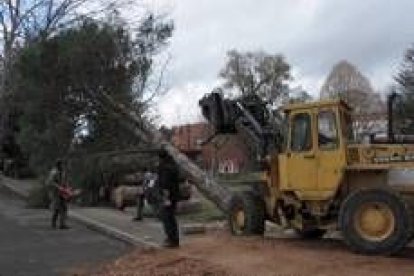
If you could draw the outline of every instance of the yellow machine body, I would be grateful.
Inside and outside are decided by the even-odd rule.
[[[369,254],[394,254],[403,248],[414,236],[414,180],[410,183],[390,183],[389,171],[414,168],[414,145],[377,143],[358,144],[353,142],[353,125],[350,108],[342,101],[323,101],[314,103],[290,105],[285,108],[286,119],[288,124],[284,148],[280,153],[270,155],[263,182],[252,187],[252,191],[234,197],[230,205],[229,219],[230,228],[234,234],[264,234],[264,220],[270,220],[285,228],[294,229],[302,238],[320,238],[329,230],[340,230],[344,240],[354,251]]]
[[[315,215],[324,215],[334,200],[342,195],[351,191],[356,188],[380,187],[388,188],[388,173],[389,169],[414,168],[414,145],[376,144],[351,144],[352,131],[351,112],[349,107],[342,101],[323,101],[314,103],[290,105],[284,108],[288,121],[288,133],[284,152],[270,157],[270,169],[266,174],[267,192],[265,199],[267,212],[271,217],[275,215],[278,201],[283,200],[294,202],[298,206],[306,202]],[[412,187],[408,186],[392,188],[402,192],[414,192],[414,182]],[[297,137],[301,135],[307,137]]]

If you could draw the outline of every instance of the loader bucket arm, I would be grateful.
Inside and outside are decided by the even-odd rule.
[[[272,152],[281,150],[283,142],[284,125],[282,117],[278,114],[271,114],[266,107],[266,104],[258,97],[254,95],[241,98],[237,100],[224,99],[220,93],[212,92],[201,99],[199,103],[203,115],[215,129],[216,135],[221,134],[240,134],[259,160],[264,158],[268,154]]]

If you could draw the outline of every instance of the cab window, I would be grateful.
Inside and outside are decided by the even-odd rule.
[[[320,149],[325,150],[336,149],[338,146],[339,140],[338,142],[338,137],[335,112],[331,111],[321,111],[318,116],[318,144]]]
[[[352,143],[355,142],[355,138],[353,130],[353,123],[351,117],[349,113],[344,111],[342,112],[341,113],[342,119],[341,119],[343,123],[342,124],[343,138],[344,136],[348,143]]]
[[[312,147],[311,126],[311,116],[307,113],[295,114],[292,120],[291,141],[291,150],[295,152],[306,151],[310,151]]]

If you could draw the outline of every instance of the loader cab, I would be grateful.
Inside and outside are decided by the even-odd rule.
[[[280,190],[286,192],[290,191],[295,193],[298,198],[305,200],[322,200],[331,197],[336,190],[343,176],[343,169],[346,163],[345,153],[347,138],[352,127],[350,124],[349,109],[346,104],[340,101],[325,101],[323,102],[290,105],[286,107],[285,111],[288,122],[288,131],[286,149],[284,153],[279,156],[280,174]]]

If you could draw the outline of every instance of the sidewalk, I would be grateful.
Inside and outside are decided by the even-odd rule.
[[[104,207],[85,207],[71,206],[69,212],[69,218],[84,224],[90,228],[104,234],[131,244],[136,245],[152,247],[160,247],[164,239],[164,235],[162,230],[162,226],[159,221],[153,218],[144,218],[144,220],[139,222],[132,221],[133,216],[133,212],[127,211],[123,212],[115,209]],[[4,186],[22,198],[27,198],[32,188],[39,183],[34,180],[14,180],[0,175],[0,184]]]

